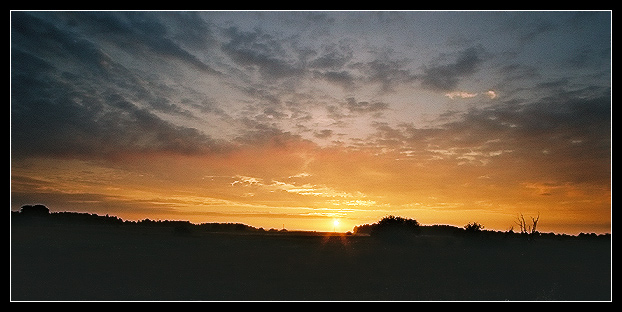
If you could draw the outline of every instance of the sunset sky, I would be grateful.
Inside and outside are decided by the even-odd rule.
[[[270,229],[351,231],[355,225],[375,222],[387,214],[413,218],[425,225],[446,224],[460,227],[476,221],[487,229],[505,231],[514,226],[517,215],[540,216],[538,231],[562,233],[611,233],[611,11],[485,11],[208,11],[69,12],[11,11],[11,211],[25,204],[43,203],[53,211],[72,211],[114,215],[127,220],[187,220],[194,223],[232,222]]]

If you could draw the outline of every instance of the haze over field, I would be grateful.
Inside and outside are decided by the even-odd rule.
[[[474,220],[489,229],[508,230],[518,215],[541,216],[538,231],[565,233],[611,233],[611,11],[509,12],[328,11],[171,12],[11,11],[11,210],[18,210],[24,204],[43,203],[53,211],[75,211],[115,215],[127,220],[158,219],[204,222],[240,222],[256,227],[343,232],[390,214],[413,218],[423,224],[452,224],[460,227]]]

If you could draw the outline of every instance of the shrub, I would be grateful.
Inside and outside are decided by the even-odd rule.
[[[476,222],[471,222],[473,223],[469,223],[463,227],[469,233],[477,233],[481,231],[484,227],[484,226]]]
[[[35,205],[23,205],[20,210],[20,214],[27,215],[47,215],[49,214],[49,210],[45,205],[37,204]]]
[[[371,225],[370,235],[378,237],[400,237],[416,235],[420,234],[421,230],[420,225],[417,221],[413,219],[390,215],[381,219],[378,223]]]

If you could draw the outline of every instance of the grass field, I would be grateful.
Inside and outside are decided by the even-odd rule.
[[[413,301],[607,301],[611,300],[611,238],[598,240],[542,239],[530,242],[520,239],[511,239],[421,235],[406,240],[389,242],[366,236],[324,233],[177,233],[173,229],[135,226],[89,225],[34,225],[20,224],[11,227],[11,301],[190,301]]]

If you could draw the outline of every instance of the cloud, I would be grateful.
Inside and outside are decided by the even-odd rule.
[[[180,95],[176,89],[161,81],[156,74],[147,75],[137,70],[128,68],[107,53],[105,45],[96,39],[98,35],[107,31],[112,33],[112,38],[120,39],[120,43],[133,38],[133,43],[123,47],[130,50],[138,45],[150,48],[142,52],[169,56],[195,67],[194,61],[167,39],[157,42],[157,38],[168,35],[166,28],[151,15],[77,13],[12,12],[11,79],[11,112],[12,152],[14,156],[60,155],[65,156],[108,156],[139,152],[205,153],[220,150],[226,145],[193,128],[174,124],[167,117],[191,119],[195,118],[194,114],[172,98]],[[94,37],[88,38],[76,31],[79,28]],[[196,99],[207,99],[196,92],[189,95]],[[213,108],[210,112],[223,117],[223,112]],[[187,104],[192,108],[198,104]]]
[[[445,96],[449,97],[450,99],[454,99],[458,98],[465,99],[477,97],[478,95],[482,95],[486,96],[491,99],[495,99],[497,97],[497,93],[492,90],[490,90],[485,92],[479,93],[471,93],[464,91],[454,91],[446,93]]]
[[[556,28],[555,24],[548,21],[540,20],[535,20],[527,23],[520,22],[520,26],[517,26],[518,37],[521,43],[525,43],[533,40],[537,37],[548,32],[555,30]]]
[[[484,94],[490,98],[490,99],[494,99],[498,96],[496,92],[492,90],[490,90],[484,93]]]
[[[325,108],[328,118],[335,121],[332,125],[346,126],[348,120],[354,120],[360,117],[369,116],[376,118],[382,117],[384,112],[390,109],[390,105],[386,102],[374,101],[359,101],[353,97],[349,97],[335,104],[327,104]]]
[[[437,91],[452,91],[458,86],[460,79],[471,75],[477,71],[479,65],[484,61],[482,58],[482,52],[480,48],[474,47],[461,51],[454,62],[449,64],[428,66],[424,68],[424,73],[419,77],[421,80],[421,85],[426,88]]]
[[[327,82],[335,84],[342,87],[344,89],[348,90],[352,90],[356,85],[357,79],[351,72],[346,70],[336,71],[326,70],[328,71],[320,71],[314,70],[316,71],[312,71],[314,78],[322,79],[327,81]]]
[[[520,80],[527,80],[540,78],[541,76],[537,68],[528,65],[512,63],[512,64],[503,65],[497,69],[497,72],[501,74],[505,82],[509,83],[513,81]]]
[[[232,140],[232,144],[242,147],[264,147],[282,149],[291,149],[302,148],[306,146],[313,146],[314,144],[307,140],[303,139],[300,135],[281,129],[276,122],[263,122],[256,119],[242,118],[239,123],[240,123],[239,135],[238,135]]]
[[[179,153],[189,153],[204,152],[216,148],[219,143],[194,129],[174,125],[162,119],[153,113],[114,91],[101,91],[78,82],[70,75],[60,73],[50,63],[28,53],[13,49],[11,117],[12,156],[24,156],[51,155],[64,156],[72,155],[81,156],[108,156],[125,153],[169,151]]]
[[[407,84],[415,81],[418,77],[410,72],[405,66],[407,61],[403,60],[398,60],[390,58],[388,55],[380,55],[379,57],[370,61],[360,62],[356,62],[350,66],[360,72],[362,75],[360,79],[367,83],[373,83],[380,84],[382,92],[388,92],[393,91],[394,87],[401,84]]]
[[[332,137],[333,133],[333,130],[327,129],[325,129],[318,132],[314,132],[314,137],[321,139],[326,139]]]
[[[380,102],[374,101],[375,102],[363,101],[356,101],[356,98],[350,97],[346,99],[344,106],[349,112],[354,113],[360,114],[369,113],[378,113],[388,109],[390,104],[384,102]]]
[[[336,190],[333,188],[322,185],[315,185],[307,183],[302,185],[298,185],[295,183],[289,183],[276,180],[272,180],[270,183],[266,183],[263,179],[254,177],[240,176],[236,176],[235,181],[230,184],[234,186],[253,187],[254,189],[261,190],[268,192],[282,191],[293,194],[305,196],[312,196],[326,198],[354,198],[355,195],[345,192]],[[295,177],[307,177],[311,174],[302,173],[295,176],[290,176],[290,178]],[[356,194],[356,196],[362,196],[362,194]]]
[[[74,62],[86,67],[91,73],[99,75],[106,75],[107,69],[105,65],[109,58],[89,41],[81,37],[77,37],[68,32],[64,31],[53,24],[45,20],[23,12],[12,12],[11,19],[11,24],[12,46],[21,48],[23,50],[34,50],[46,57],[57,58],[72,58]]]
[[[278,39],[258,29],[251,32],[243,31],[236,27],[230,27],[223,31],[228,41],[222,44],[222,50],[237,64],[247,68],[257,70],[264,78],[275,79],[279,79],[296,76],[301,74],[302,70],[296,57],[290,54]]]
[[[195,48],[205,48],[213,44],[213,37],[209,26],[193,13],[163,14],[155,14],[148,12],[134,11],[130,12],[67,12],[65,17],[68,21],[69,25],[84,32],[86,35],[101,39],[132,54],[157,55],[168,57],[184,62],[203,72],[218,75],[220,73],[194,55],[174,40],[178,40],[188,46]],[[192,22],[192,27],[190,31],[180,28]],[[174,26],[174,30],[163,17],[167,18]]]
[[[353,59],[353,51],[352,47],[344,42],[345,43],[340,44],[330,43],[324,46],[318,57],[310,61],[308,65],[309,68],[319,69],[338,70],[342,68],[349,62]]]
[[[287,21],[296,25],[300,25],[302,20],[302,25],[305,26],[330,25],[332,25],[335,21],[335,19],[324,12],[312,12],[314,11],[308,12],[301,11],[299,12],[289,12],[285,15],[292,19]]]
[[[170,25],[171,38],[185,46],[195,49],[211,49],[217,42],[211,26],[202,18],[200,12],[190,11],[186,12],[164,12],[163,15]]]
[[[234,187],[237,183],[238,184],[245,186],[249,186],[260,185],[258,186],[264,185],[263,180],[263,179],[251,177],[243,176],[236,176],[235,178],[236,180],[230,184]]]
[[[384,123],[376,123],[376,132],[368,138],[366,146],[401,159],[408,158],[416,161],[423,166],[442,163],[450,169],[453,165],[495,167],[499,172],[512,171],[515,177],[530,176],[535,180],[547,179],[567,183],[585,183],[608,184],[610,177],[611,147],[611,96],[607,89],[590,89],[582,91],[563,91],[538,99],[518,103],[514,101],[495,101],[492,105],[455,113],[450,120],[446,120],[435,127],[422,128],[409,124],[394,126]]]
[[[309,173],[305,172],[301,172],[301,173],[287,177],[290,179],[293,178],[303,178],[313,176]]]
[[[16,89],[13,90],[11,127],[12,131],[12,155],[17,157],[43,155],[89,157],[102,157],[134,153],[172,152],[184,154],[201,153],[219,150],[223,145],[194,129],[177,126],[165,121],[146,109],[141,108],[117,94],[109,94],[103,98],[87,95],[78,90],[72,89],[71,85],[58,82],[35,81],[31,80],[27,85],[32,88],[37,88],[38,92],[29,92],[25,94]],[[14,76],[13,81],[15,86],[24,85],[24,80]]]
[[[450,99],[459,98],[472,98],[478,95],[477,93],[470,93],[463,91],[454,91],[452,92],[447,93],[444,95],[450,98]]]

